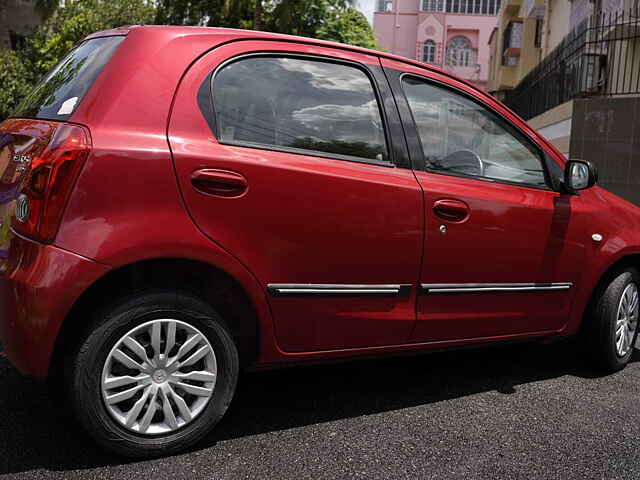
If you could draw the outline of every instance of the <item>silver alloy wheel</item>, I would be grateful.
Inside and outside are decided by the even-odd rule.
[[[625,356],[633,346],[632,343],[638,323],[638,316],[639,312],[638,305],[638,288],[635,283],[631,283],[625,289],[620,299],[617,311],[616,332],[615,336],[617,356],[621,357]]]
[[[103,368],[101,387],[103,400],[108,412],[119,423],[127,429],[137,433],[154,435],[170,433],[190,423],[202,412],[209,402],[213,393],[217,376],[217,363],[214,351],[207,338],[196,328],[184,322],[173,319],[157,319],[135,327],[118,341],[108,355]]]

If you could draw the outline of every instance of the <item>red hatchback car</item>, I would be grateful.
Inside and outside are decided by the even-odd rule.
[[[640,257],[640,209],[597,187],[595,168],[583,161],[567,161],[554,147],[494,98],[445,72],[411,60],[344,45],[250,31],[204,28],[143,26],[100,32],[85,39],[36,87],[11,118],[0,125],[0,337],[12,364],[24,374],[58,379],[83,427],[101,444],[123,455],[155,456],[179,451],[197,442],[218,423],[232,399],[240,370],[341,358],[424,351],[485,343],[560,337],[581,332],[592,360],[611,372],[626,366],[637,334]]]

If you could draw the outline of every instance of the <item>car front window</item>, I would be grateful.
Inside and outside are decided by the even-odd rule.
[[[460,94],[417,78],[407,76],[403,78],[403,88],[415,121],[423,150],[427,169],[447,173],[468,175],[509,182],[540,186],[546,186],[544,168],[539,154],[529,142],[503,119],[487,108]]]

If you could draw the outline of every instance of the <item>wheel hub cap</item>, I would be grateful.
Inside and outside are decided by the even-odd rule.
[[[631,283],[625,289],[620,299],[617,311],[616,332],[615,338],[617,355],[621,357],[625,356],[631,349],[638,322],[639,305],[638,298],[638,288],[635,283]]]
[[[163,370],[158,370],[154,372],[153,377],[152,375],[153,379],[156,383],[164,383],[167,379],[167,375],[165,371]]]
[[[217,365],[215,353],[206,337],[196,328],[182,321],[170,319],[158,319],[143,324],[131,330],[117,342],[107,357],[103,369],[101,387],[103,401],[108,412],[117,422],[127,429],[140,434],[155,435],[170,433],[192,422],[207,406],[213,393],[217,377]]]

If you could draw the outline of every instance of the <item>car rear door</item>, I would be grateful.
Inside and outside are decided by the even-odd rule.
[[[406,146],[395,107],[385,110],[384,103],[395,105],[377,57],[317,46],[278,41],[243,41],[220,46],[196,62],[184,76],[174,103],[168,133],[178,179],[189,213],[203,233],[239,259],[263,284],[271,306],[278,344],[285,351],[298,352],[398,344],[407,342],[415,323],[415,287],[422,249],[423,219],[421,190],[409,166]]]
[[[420,276],[421,290],[417,303],[418,321],[412,340],[417,342],[464,339],[560,330],[567,320],[585,256],[587,219],[579,196],[560,194],[551,187],[561,168],[540,145],[513,123],[499,104],[485,97],[481,100],[470,88],[443,75],[399,62],[383,60],[405,124],[417,178],[424,192],[426,229],[423,261]]]

